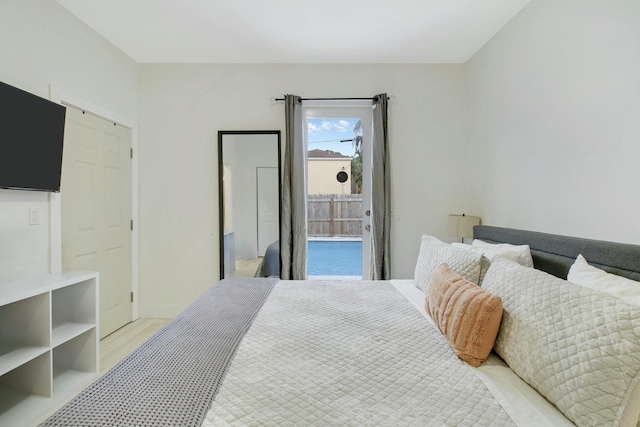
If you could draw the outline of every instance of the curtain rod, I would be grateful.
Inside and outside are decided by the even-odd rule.
[[[343,100],[373,100],[377,99],[377,96],[373,97],[359,98],[301,98],[302,101],[321,101],[328,100],[326,101]],[[276,98],[273,100],[278,101],[283,101],[286,99],[282,98]]]

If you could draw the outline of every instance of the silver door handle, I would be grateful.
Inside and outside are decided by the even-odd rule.
[[[364,227],[366,231],[370,231],[371,227],[370,225],[367,225]]]

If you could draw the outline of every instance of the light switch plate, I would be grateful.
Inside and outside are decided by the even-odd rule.
[[[39,210],[34,208],[30,208],[29,211],[29,225],[39,225]]]

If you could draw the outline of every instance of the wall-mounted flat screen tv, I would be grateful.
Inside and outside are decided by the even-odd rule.
[[[0,188],[56,192],[60,190],[63,145],[66,107],[0,82]]]

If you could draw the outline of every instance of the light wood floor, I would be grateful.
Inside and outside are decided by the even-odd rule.
[[[236,261],[236,270],[229,276],[232,278],[247,277],[251,278],[255,277],[256,272],[263,258],[255,258],[257,259],[239,260]]]
[[[102,375],[144,342],[172,319],[139,319],[128,324],[100,340],[100,375]]]

